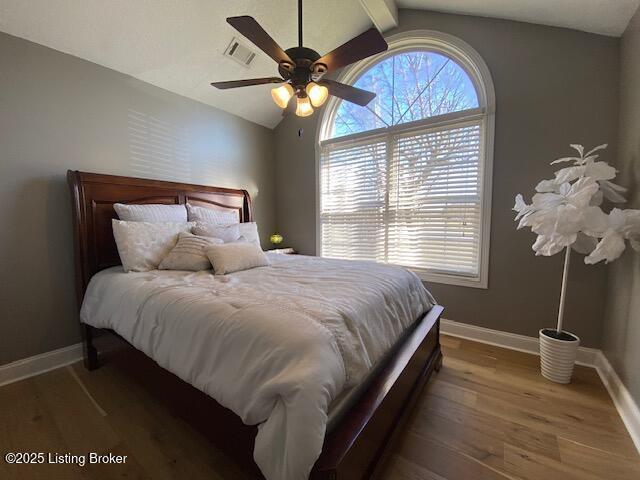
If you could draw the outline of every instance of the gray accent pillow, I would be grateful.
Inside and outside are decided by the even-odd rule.
[[[206,253],[213,266],[215,275],[223,275],[239,271],[271,265],[267,257],[260,247],[252,243],[242,242],[235,242],[221,245],[217,245],[207,248]]]
[[[223,240],[217,238],[200,236],[189,233],[180,233],[177,243],[165,258],[164,258],[157,269],[164,270],[177,270],[196,271],[207,270],[211,268],[211,264],[205,253],[206,249],[214,245],[224,244]]]

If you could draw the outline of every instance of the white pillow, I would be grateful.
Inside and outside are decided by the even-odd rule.
[[[193,223],[169,223],[131,222],[112,219],[113,232],[122,264],[125,271],[147,271],[156,269],[164,257],[168,255],[171,250],[176,244],[179,234],[191,230]]]
[[[240,235],[245,238],[247,242],[255,244],[259,247],[261,247],[260,240],[256,222],[246,222],[238,224]]]
[[[187,203],[186,206],[188,217],[188,221],[197,221],[208,222],[220,225],[235,224],[239,223],[239,211],[210,209],[210,208],[195,206]]]
[[[252,243],[242,242],[235,242],[221,245],[212,246],[207,249],[206,253],[214,269],[215,275],[222,275],[248,269],[271,265],[267,257],[260,247]]]
[[[224,244],[223,240],[217,238],[198,236],[188,233],[180,233],[177,243],[170,252],[161,262],[157,268],[161,270],[179,270],[196,271],[207,270],[211,268],[211,264],[205,253],[206,249],[213,245]]]
[[[221,239],[226,243],[237,241],[241,235],[239,225],[242,224],[220,225],[209,222],[196,222],[192,232],[196,235],[200,236],[213,237]]]
[[[129,204],[115,203],[113,206],[120,220],[126,221],[149,222],[164,222],[187,223],[187,211],[184,205],[146,204]]]

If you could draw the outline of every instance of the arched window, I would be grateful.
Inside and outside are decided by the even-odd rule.
[[[494,110],[494,91],[489,71],[479,55],[469,46],[456,38],[436,32],[412,32],[388,39],[390,47],[386,53],[359,63],[342,75],[340,81],[374,92],[377,96],[368,106],[362,107],[333,97],[326,109],[319,129],[319,247],[322,256],[380,261],[410,267],[425,280],[487,288]]]

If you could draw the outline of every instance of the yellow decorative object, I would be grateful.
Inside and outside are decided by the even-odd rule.
[[[279,245],[281,242],[282,244],[283,238],[281,234],[275,233],[270,236],[270,240],[272,244],[277,245]]]

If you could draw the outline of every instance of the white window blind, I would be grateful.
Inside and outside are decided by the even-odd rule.
[[[321,146],[320,165],[320,198],[321,252],[323,256],[381,261],[409,267],[420,272],[450,274],[478,278],[480,266],[480,239],[482,219],[482,118],[449,126],[428,126],[394,134],[389,132],[359,140],[339,139]]]
[[[387,151],[385,138],[379,139],[374,138],[367,141],[328,146],[323,151],[321,158],[321,192],[322,256],[355,259],[367,259],[386,262],[385,250],[386,222]]]

